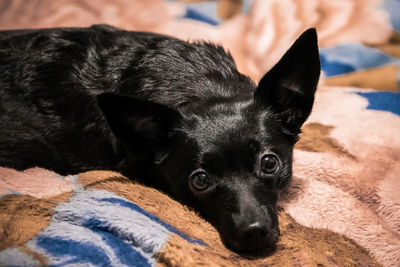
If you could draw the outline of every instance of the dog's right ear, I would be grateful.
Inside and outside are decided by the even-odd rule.
[[[97,96],[98,103],[110,126],[114,134],[129,148],[132,153],[153,153],[161,147],[173,126],[177,124],[182,117],[178,111],[163,105],[139,99],[129,96],[111,93],[104,93]]]
[[[317,86],[320,74],[320,64],[317,40],[317,35],[315,29],[309,29],[300,36],[288,50],[274,67],[268,72],[264,76],[260,81],[254,96],[256,102],[261,104],[264,108],[268,108],[280,115],[287,125],[294,133],[298,133],[302,125],[310,114],[314,100],[314,96]]]

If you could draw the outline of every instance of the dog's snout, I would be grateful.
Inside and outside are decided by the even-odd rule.
[[[280,234],[278,224],[278,219],[275,200],[275,191],[269,191],[268,197],[259,193],[259,187],[258,179],[250,177],[245,184],[240,180],[234,184],[236,191],[231,192],[236,196],[236,204],[237,208],[225,213],[221,218],[219,226],[224,243],[230,248],[240,253],[256,253],[273,250],[279,239]]]

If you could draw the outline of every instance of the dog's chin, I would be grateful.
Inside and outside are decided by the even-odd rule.
[[[265,238],[262,242],[255,243],[251,243],[241,240],[234,239],[230,237],[226,238],[222,238],[223,242],[227,248],[237,253],[242,255],[253,256],[257,257],[258,256],[264,256],[270,254],[276,250],[276,245],[279,240],[280,233],[278,227],[277,229],[272,230],[270,235]]]

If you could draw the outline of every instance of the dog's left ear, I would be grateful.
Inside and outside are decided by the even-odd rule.
[[[116,136],[133,154],[152,154],[161,149],[165,145],[168,134],[173,127],[178,123],[182,117],[178,111],[161,104],[155,103],[125,95],[109,93],[104,93],[97,96],[98,104],[109,124],[111,129]]]
[[[264,76],[260,81],[254,96],[256,103],[260,103],[265,108],[271,109],[282,117],[291,131],[298,133],[301,127],[311,112],[314,100],[314,96],[320,75],[320,64],[316,30],[312,28],[305,31],[295,42],[283,56],[277,64],[268,72]]]

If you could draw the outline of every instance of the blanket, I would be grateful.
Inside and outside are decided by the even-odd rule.
[[[158,191],[133,182],[117,173],[102,171],[96,171],[64,177],[43,169],[31,169],[21,173],[3,167],[0,172],[3,177],[12,177],[17,181],[15,189],[19,189],[20,194],[11,193],[0,198],[0,213],[2,236],[0,262],[7,265],[18,266],[46,265],[57,266],[72,265],[115,266],[194,266],[257,266],[273,265],[277,266],[312,265],[317,264],[324,266],[335,264],[341,266],[352,266],[357,265],[380,266],[363,248],[350,239],[327,230],[309,228],[299,225],[286,213],[280,212],[280,221],[282,236],[276,252],[268,257],[254,258],[241,257],[224,248],[215,229],[193,212]],[[47,191],[43,189],[43,180],[48,183],[54,182],[53,186],[46,185]]]
[[[320,54],[323,73],[317,92],[314,109],[307,123],[303,126],[301,138],[294,150],[294,175],[292,184],[280,199],[280,224],[282,235],[275,252],[261,257],[253,257],[235,254],[224,247],[215,229],[195,213],[156,190],[142,186],[116,173],[97,171],[63,177],[50,171],[36,168],[20,172],[0,167],[0,265],[15,266],[59,265],[140,266],[193,266],[200,265],[223,266],[296,266],[400,266],[400,77],[399,73],[400,57],[400,3],[396,0],[378,0],[320,1],[267,0],[215,1],[188,0],[176,1],[153,0],[141,1],[107,0],[92,1],[86,0],[5,0],[0,3],[0,29],[31,28],[65,26],[88,26],[95,23],[107,23],[130,30],[147,30],[175,36],[187,40],[204,39],[219,43],[231,52],[240,71],[257,81],[279,58],[297,36],[307,27],[316,27],[319,35]]]

